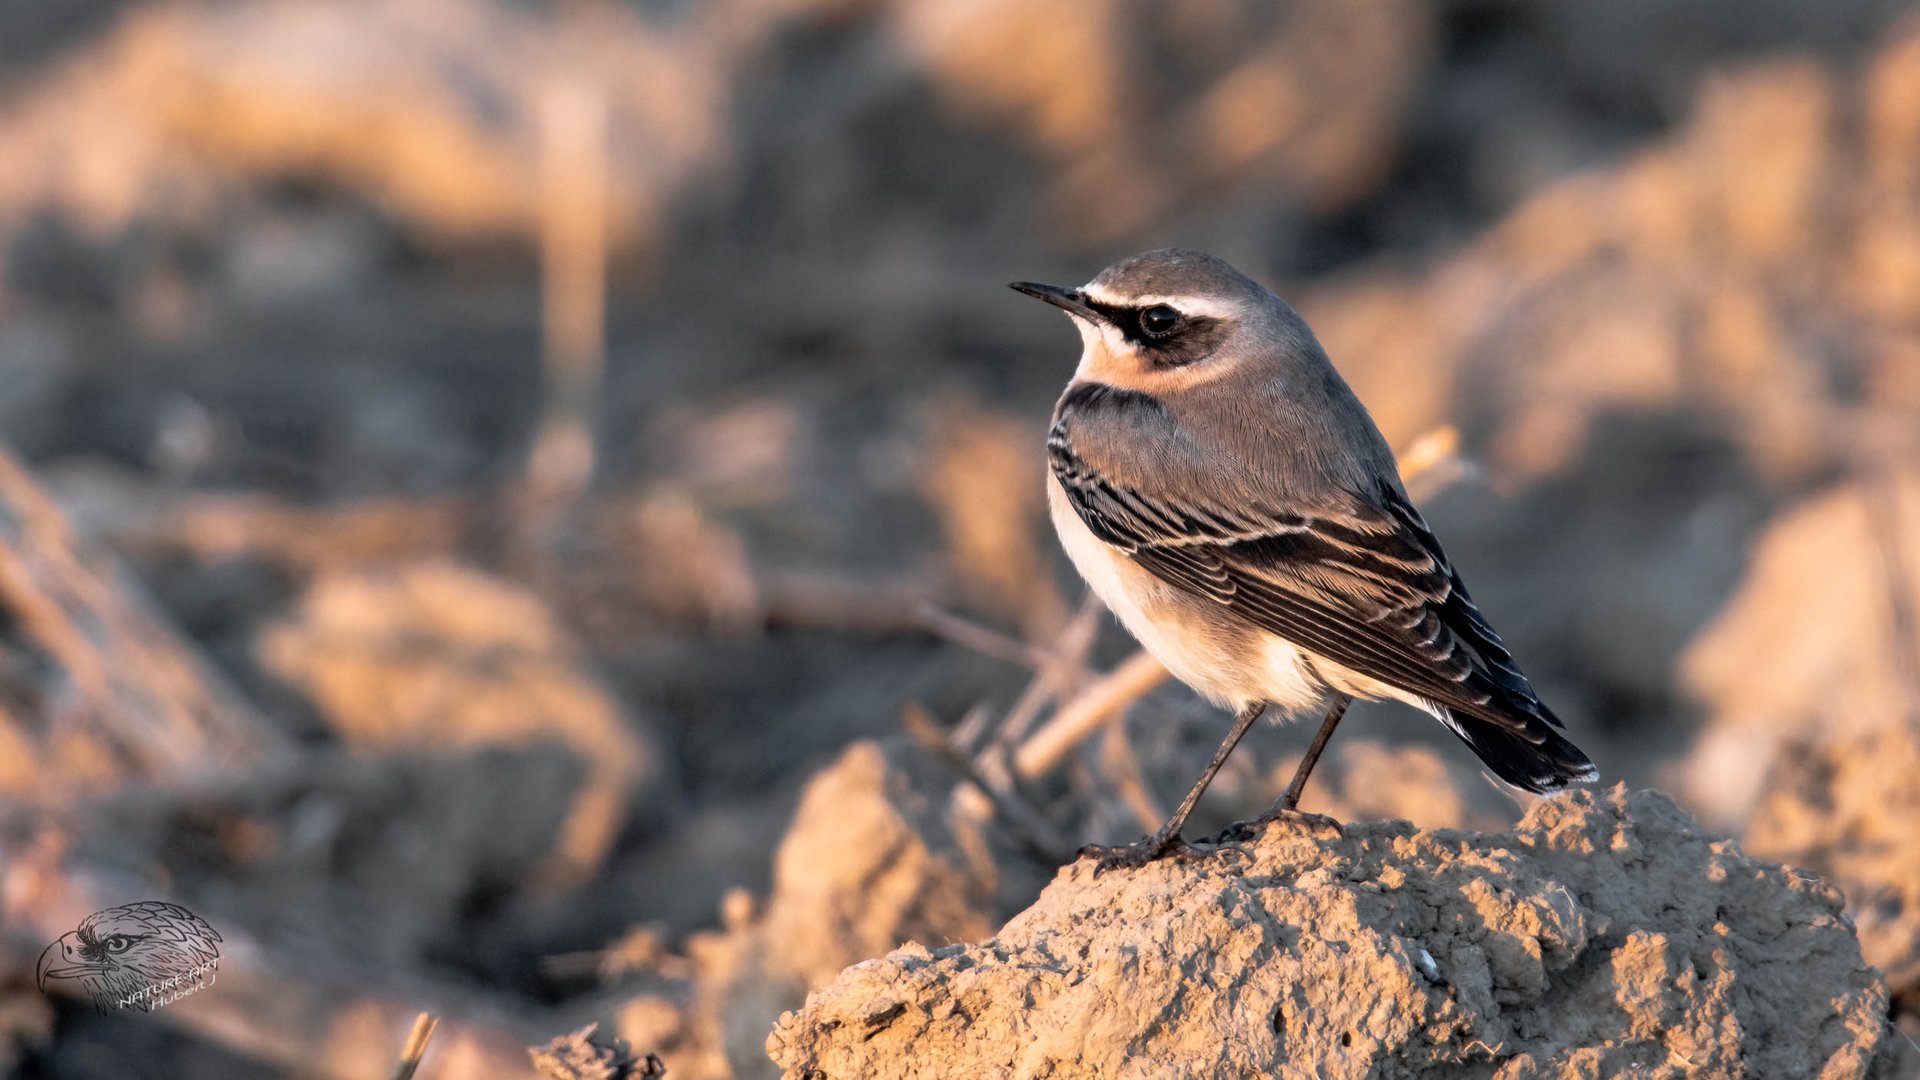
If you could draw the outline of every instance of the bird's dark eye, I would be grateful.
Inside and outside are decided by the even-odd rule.
[[[118,953],[126,951],[133,942],[133,938],[123,935],[115,935],[106,939],[103,943],[109,952]]]
[[[1142,311],[1139,318],[1141,329],[1146,336],[1155,338],[1167,336],[1175,329],[1180,320],[1180,313],[1170,306],[1162,304],[1149,307]]]

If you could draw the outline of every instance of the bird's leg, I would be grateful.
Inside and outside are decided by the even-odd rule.
[[[1296,809],[1308,778],[1351,702],[1352,698],[1345,694],[1336,694],[1328,713],[1295,773],[1279,804],[1280,809],[1291,811]]]
[[[1298,812],[1298,803],[1308,778],[1351,702],[1351,696],[1337,693],[1323,722],[1282,797],[1271,812],[1261,820],[1284,816],[1291,816],[1309,820],[1318,825],[1329,826],[1337,831],[1340,824],[1326,815]]]
[[[1117,868],[1143,865],[1185,845],[1180,832],[1200,798],[1238,743],[1267,707],[1265,701],[1244,706],[1236,715],[1234,725],[1216,750],[1210,763],[1179,805],[1156,833],[1132,844],[1117,848],[1089,845],[1080,850],[1079,855],[1100,857],[1095,873]]]

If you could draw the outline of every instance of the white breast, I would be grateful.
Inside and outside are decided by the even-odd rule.
[[[1235,710],[1253,701],[1266,701],[1289,713],[1308,712],[1324,704],[1327,688],[1305,663],[1297,647],[1244,621],[1219,603],[1185,593],[1152,575],[1126,555],[1097,538],[1076,513],[1056,478],[1048,475],[1048,490],[1051,518],[1069,558],[1094,591],[1134,637],[1176,677],[1213,702]]]

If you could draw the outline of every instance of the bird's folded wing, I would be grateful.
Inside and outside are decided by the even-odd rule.
[[[1377,491],[1340,493],[1309,507],[1279,505],[1250,496],[1245,482],[1223,485],[1224,498],[1210,498],[1177,468],[1161,474],[1176,478],[1157,492],[1145,475],[1159,470],[1118,468],[1108,471],[1077,450],[1070,429],[1057,425],[1049,440],[1051,467],[1073,507],[1095,536],[1126,553],[1161,579],[1212,601],[1306,650],[1407,693],[1532,737],[1533,721],[1559,724],[1539,701],[1500,640],[1479,614],[1425,523],[1394,484],[1382,482]]]

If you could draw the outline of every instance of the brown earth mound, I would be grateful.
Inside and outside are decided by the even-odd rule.
[[[1289,821],[1259,827],[1238,856],[1096,875],[1085,860],[1065,869],[1033,906],[984,944],[905,948],[851,968],[778,1024],[767,1050],[789,1077],[1242,1075],[1395,1076],[1725,1075],[1855,1077],[1891,1069],[1886,987],[1864,960],[1838,894],[1819,880],[1751,859],[1730,842],[1712,840],[1664,795],[1582,792],[1536,806],[1509,834],[1416,830],[1405,822],[1351,825],[1338,832]]]
[[[1920,772],[1920,735],[1902,725],[1853,740],[1811,740],[1789,745],[1769,779],[1768,790],[1744,842],[1757,853],[1819,872],[1845,893],[1867,957],[1885,972],[1891,992],[1914,1012],[1920,1005],[1920,793],[1913,781]]]

